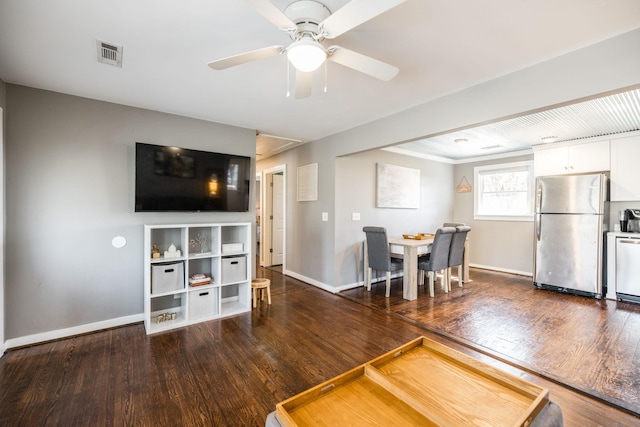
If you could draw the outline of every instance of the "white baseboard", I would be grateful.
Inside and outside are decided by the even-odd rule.
[[[312,285],[332,293],[336,293],[339,292],[338,288],[331,286],[300,274],[294,272],[290,270],[284,270],[283,274],[290,276],[296,279]]]
[[[338,288],[334,288],[337,289],[337,292],[341,292],[346,290],[353,289],[359,287],[365,286],[365,283],[363,282],[354,282],[356,283],[347,284],[343,285]]]
[[[73,336],[97,331],[139,322],[144,320],[144,313],[133,315],[82,325],[25,336],[16,338],[8,339],[4,344],[4,351],[12,348],[26,346],[44,342]]]
[[[282,273],[324,290],[333,293],[338,293],[347,290],[363,286],[365,286],[364,281],[347,284],[337,287],[331,286],[308,277],[294,272],[290,270],[287,270]],[[470,264],[471,267],[493,271],[519,275],[533,278],[533,274],[530,272],[525,272],[517,270],[507,269],[498,267],[475,264]],[[386,277],[379,277],[372,280],[372,283],[384,282]],[[402,273],[399,272],[392,274],[391,279],[402,277]]]
[[[470,267],[481,269],[494,271],[513,274],[530,277],[533,278],[533,273],[531,272],[526,272],[517,270],[507,269],[499,267],[481,265],[477,264],[469,264]]]
[[[287,270],[283,273],[286,275],[302,281],[332,293],[337,293],[358,287],[365,286],[364,281],[360,282],[351,283],[336,287],[328,285],[292,271]],[[384,277],[380,277],[373,280],[372,283],[383,282],[387,279]],[[402,277],[402,273],[396,273],[391,276],[392,279]]]

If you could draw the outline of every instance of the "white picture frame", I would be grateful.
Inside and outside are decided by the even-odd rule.
[[[401,166],[381,163],[377,163],[376,168],[377,175],[376,184],[376,208],[389,208],[418,209],[420,206],[420,170]]]
[[[301,202],[304,201],[314,201],[318,200],[318,163],[314,163],[308,165],[297,167],[297,201]]]

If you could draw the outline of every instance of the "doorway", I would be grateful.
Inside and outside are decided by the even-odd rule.
[[[261,266],[266,267],[270,267],[281,266],[283,272],[285,271],[286,253],[286,219],[285,215],[286,199],[286,167],[283,165],[264,171],[262,186],[263,201],[261,205],[262,218],[260,222],[261,226],[261,236],[260,240],[261,258]]]

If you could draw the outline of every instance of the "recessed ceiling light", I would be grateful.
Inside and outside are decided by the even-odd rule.
[[[544,137],[541,139],[543,143],[547,143],[554,142],[558,139],[557,138],[556,136],[546,136],[548,137]]]
[[[464,143],[468,142],[468,139],[464,138],[459,138],[454,140],[455,143]]]

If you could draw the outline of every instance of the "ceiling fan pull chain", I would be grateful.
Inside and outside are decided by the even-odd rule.
[[[324,93],[327,93],[327,61],[325,61],[324,66]]]
[[[285,62],[287,63],[286,82],[286,89],[287,87],[286,93],[286,97],[289,98],[290,96],[290,65],[288,60]]]

